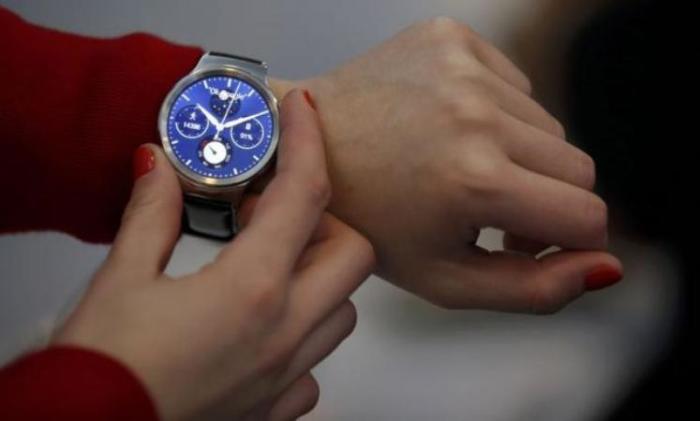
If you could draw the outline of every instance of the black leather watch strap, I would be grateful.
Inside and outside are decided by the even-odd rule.
[[[238,229],[236,221],[236,214],[233,205],[229,202],[189,195],[184,195],[184,208],[182,221],[183,231],[205,237],[221,240],[228,240],[234,237]]]

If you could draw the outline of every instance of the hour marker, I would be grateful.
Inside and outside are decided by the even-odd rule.
[[[192,100],[185,94],[183,94],[182,97],[188,101]]]
[[[259,157],[257,155],[253,155],[253,157],[255,161],[259,161]]]
[[[209,89],[209,87],[206,80],[205,81],[204,79],[203,84],[206,89]]]
[[[189,160],[187,160],[185,164],[188,165],[190,165],[192,161],[191,159]]]
[[[170,142],[172,143],[170,144],[174,145],[178,143],[180,141],[176,140],[174,140]]]
[[[238,171],[236,168],[233,168],[234,175],[238,175],[239,172]]]
[[[228,79],[227,82],[227,87],[230,88],[232,83],[232,79]]]

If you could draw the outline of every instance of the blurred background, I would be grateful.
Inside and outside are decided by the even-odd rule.
[[[569,128],[570,137],[597,160],[602,193],[611,206],[613,251],[625,262],[626,281],[606,291],[589,294],[554,316],[511,315],[475,311],[451,312],[438,309],[374,277],[354,295],[360,321],[354,334],[314,372],[322,388],[320,405],[305,420],[565,420],[644,419],[654,411],[669,416],[681,410],[684,382],[697,372],[688,357],[694,317],[688,249],[683,239],[684,221],[674,210],[690,205],[673,161],[687,144],[663,136],[664,121],[656,97],[664,95],[658,82],[663,40],[671,24],[664,15],[672,2],[594,0],[365,0],[343,1],[315,0],[275,1],[95,0],[0,0],[0,4],[39,24],[94,36],[114,36],[135,31],[152,32],[172,41],[266,59],[274,76],[299,79],[326,71],[387,38],[414,21],[445,14],[467,23],[504,51],[532,77],[536,97]],[[45,337],[60,316],[71,307],[106,254],[107,247],[88,245],[58,233],[34,233],[0,237],[0,365]],[[195,269],[216,254],[217,245],[198,238],[182,237],[168,271],[175,275]],[[481,246],[500,248],[501,233],[487,229],[480,239]]]

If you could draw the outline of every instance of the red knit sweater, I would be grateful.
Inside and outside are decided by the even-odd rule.
[[[134,34],[114,39],[98,39],[68,34],[35,26],[0,7],[0,80],[4,84],[0,90],[0,193],[0,233],[20,232],[34,230],[59,230],[89,242],[110,242],[118,229],[120,217],[131,188],[131,155],[138,144],[158,141],[156,122],[160,103],[174,83],[191,70],[202,53],[201,49],[174,45],[147,34]],[[25,356],[0,370],[0,419],[116,419],[157,419],[155,408],[146,391],[132,372],[109,356],[80,348],[56,347]]]

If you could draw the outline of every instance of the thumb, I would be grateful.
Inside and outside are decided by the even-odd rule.
[[[167,264],[179,236],[181,226],[182,194],[177,176],[160,148],[154,145],[144,144],[137,148],[133,156],[134,183],[130,200],[123,213],[121,226],[109,256],[110,263],[129,266],[130,270],[136,270],[155,275],[159,274]]]
[[[622,263],[614,256],[608,253],[599,251],[561,251],[549,254],[538,259],[528,256],[503,252],[485,252],[472,254],[457,262],[451,262],[437,270],[441,282],[450,284],[441,288],[451,293],[447,297],[434,297],[435,303],[450,308],[486,308],[496,310],[544,314],[556,312],[585,292],[602,288],[613,284],[622,279],[623,273]]]

